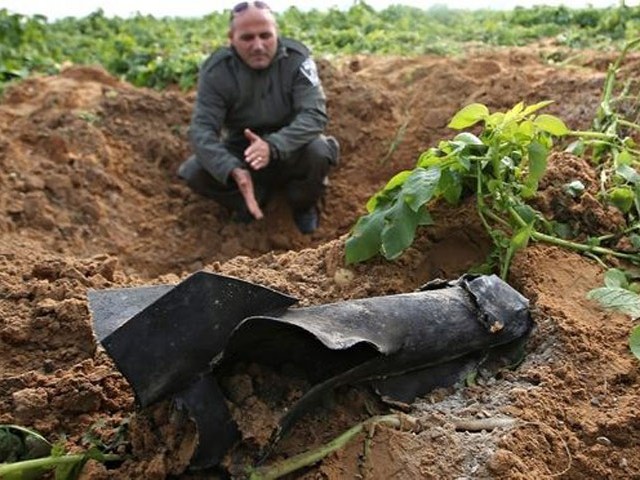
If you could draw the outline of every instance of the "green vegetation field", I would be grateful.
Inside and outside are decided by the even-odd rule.
[[[393,6],[378,12],[362,1],[345,11],[335,9],[303,12],[293,7],[277,15],[282,34],[296,38],[310,45],[318,55],[363,53],[384,54],[453,54],[461,52],[464,44],[471,42],[490,45],[522,45],[552,36],[559,45],[581,48],[610,48],[640,35],[640,7],[592,8],[574,10],[561,7],[516,8],[510,11],[473,11],[451,10],[441,6],[425,10],[402,6]],[[65,62],[80,64],[101,64],[109,71],[138,86],[161,88],[174,84],[186,89],[194,85],[199,64],[208,53],[226,42],[228,12],[216,13],[197,19],[161,18],[139,15],[128,18],[108,18],[99,10],[83,18],[67,18],[52,22],[42,15],[26,16],[0,9],[0,86],[10,81],[36,73],[56,73]]]

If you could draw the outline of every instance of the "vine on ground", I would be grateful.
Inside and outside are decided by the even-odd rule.
[[[4,480],[32,480],[40,478],[49,472],[53,472],[56,480],[77,480],[88,460],[95,460],[103,463],[124,460],[121,455],[105,453],[109,448],[103,445],[91,444],[85,452],[76,454],[66,453],[61,443],[52,444],[37,432],[17,425],[0,425],[0,478]]]

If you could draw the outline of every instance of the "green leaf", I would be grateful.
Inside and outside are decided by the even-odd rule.
[[[456,154],[458,159],[466,155],[472,155],[476,156],[485,154],[488,149],[488,145],[486,145],[476,136],[468,132],[464,132],[459,134],[449,143],[455,147],[452,153]],[[468,165],[467,170],[470,168],[470,161],[465,157],[464,162]]]
[[[453,142],[460,142],[469,145],[481,146],[485,147],[484,143],[478,137],[471,133],[467,132],[462,132],[454,137]]]
[[[384,218],[386,211],[376,211],[360,218],[354,227],[350,237],[346,240],[345,249],[346,263],[350,264],[364,261],[374,256],[379,253],[381,244],[381,233],[385,224]]]
[[[482,120],[488,118],[489,114],[489,110],[484,104],[475,103],[466,106],[457,113],[454,116],[448,125],[449,128],[460,130],[471,126]]]
[[[619,166],[625,165],[628,166],[632,164],[633,162],[633,156],[628,150],[624,149],[618,153],[615,157],[615,163]]]
[[[78,461],[77,462],[61,464],[55,467],[55,474],[54,476],[55,480],[77,480],[88,458],[84,457]]]
[[[536,221],[538,216],[538,212],[529,205],[527,204],[521,204],[514,207],[514,209],[519,216],[528,224],[532,224]]]
[[[629,345],[631,350],[633,354],[636,358],[640,359],[640,324],[632,329],[629,339]]]
[[[541,144],[534,141],[528,146],[529,164],[529,179],[537,183],[543,176],[546,170],[547,164],[548,150]]]
[[[629,284],[626,275],[623,271],[618,269],[613,268],[608,270],[605,274],[604,281],[606,287],[613,288],[627,288]]]
[[[573,232],[571,228],[568,224],[560,222],[553,222],[553,233],[560,238],[564,239],[568,239],[573,236]]]
[[[435,195],[440,177],[440,168],[434,168],[426,169],[416,168],[406,180],[401,191],[401,197],[410,207],[415,213]]]
[[[511,239],[510,244],[511,251],[514,252],[523,249],[527,246],[533,230],[533,224],[529,224],[517,231]]]
[[[619,209],[626,214],[630,210],[633,205],[635,197],[635,193],[634,190],[628,187],[617,187],[612,189],[609,193],[609,200]]]
[[[629,239],[635,249],[640,249],[640,235],[636,234],[631,234],[629,237]]]
[[[65,451],[64,446],[62,441],[59,441],[55,443],[54,444],[51,451],[51,456],[55,457],[59,457],[65,455]]]
[[[533,122],[527,119],[518,126],[517,135],[525,140],[529,140],[534,137],[535,132],[535,128]]]
[[[382,253],[386,259],[392,260],[401,255],[403,251],[411,245],[415,236],[415,231],[421,216],[418,212],[413,211],[405,202],[398,202],[392,210],[390,215],[387,218],[387,225],[383,230],[381,235],[382,245],[381,249]]]
[[[522,102],[517,103],[513,108],[506,113],[507,117],[511,118],[515,118],[516,117],[524,110],[524,102],[520,101]]]
[[[441,173],[438,189],[447,202],[451,204],[457,204],[461,196],[463,187],[460,175],[449,169],[444,169]]]
[[[585,142],[581,139],[580,139],[571,143],[566,147],[564,151],[570,153],[571,153],[577,156],[581,156],[585,153],[586,149],[586,147]]]
[[[527,182],[527,184],[523,185],[520,192],[522,198],[525,199],[530,199],[534,197],[535,197],[538,186],[537,182]]]
[[[23,456],[25,449],[25,447],[21,437],[5,428],[0,428],[0,463],[12,463],[20,460]]]
[[[423,207],[418,213],[419,213],[418,223],[417,221],[418,226],[424,226],[433,225],[434,221],[428,209]]]
[[[17,425],[0,425],[0,463],[7,462],[12,462],[39,458],[49,456],[53,445],[37,432]]]
[[[598,301],[604,308],[618,311],[630,315],[633,319],[640,317],[640,296],[630,291],[623,288],[609,287],[603,287],[588,291],[587,298]]]
[[[527,107],[525,109],[521,114],[525,117],[549,105],[554,102],[551,100],[546,100]]]
[[[620,164],[616,169],[616,174],[618,175],[628,182],[634,184],[640,184],[640,175],[635,169],[630,166],[626,164]]]
[[[562,120],[556,117],[551,115],[544,114],[537,117],[534,121],[534,125],[538,128],[553,135],[558,136],[562,136],[567,135],[570,131],[566,126]]]
[[[471,161],[468,156],[464,155],[458,155],[457,157],[456,155],[457,165],[461,166],[463,170],[467,172],[471,170]]]
[[[404,184],[408,177],[412,176],[413,170],[404,170],[393,176],[388,182],[385,186],[383,190],[391,190],[395,188]]]
[[[426,168],[440,164],[444,158],[440,150],[435,148],[431,148],[421,154],[416,165],[417,167]]]
[[[374,211],[380,204],[384,202],[384,200],[388,195],[383,191],[379,191],[374,194],[366,203],[366,210],[370,213]]]
[[[489,193],[494,194],[497,192],[501,191],[503,188],[504,184],[501,180],[495,179],[490,179],[487,183],[487,188],[489,192]]]
[[[496,113],[491,114],[487,120],[485,120],[485,122],[491,129],[495,128],[503,123],[505,119],[505,113],[501,112],[494,112]]]

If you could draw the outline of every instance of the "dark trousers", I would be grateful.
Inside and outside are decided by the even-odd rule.
[[[289,204],[294,212],[305,211],[317,204],[324,192],[326,178],[331,164],[335,163],[337,152],[324,135],[321,135],[295,152],[287,159],[272,160],[267,167],[256,171],[250,170],[254,185],[255,196],[260,205],[264,207],[274,189],[283,189]],[[244,200],[234,181],[230,178],[229,185],[222,184],[213,177],[200,165],[195,156],[191,156],[178,168],[178,174],[194,192],[209,198],[234,211],[245,213],[246,209]],[[229,151],[243,160],[243,148],[230,146]]]

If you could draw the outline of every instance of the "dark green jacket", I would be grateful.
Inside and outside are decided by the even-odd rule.
[[[189,131],[190,140],[197,159],[201,166],[220,182],[226,184],[232,168],[246,166],[244,161],[231,154],[226,145],[241,145],[245,142],[243,130],[249,128],[268,142],[276,158],[284,159],[322,133],[327,121],[325,96],[307,48],[299,42],[280,37],[276,55],[270,66],[263,70],[255,70],[246,65],[231,47],[225,47],[212,54],[200,68],[197,97]]]

